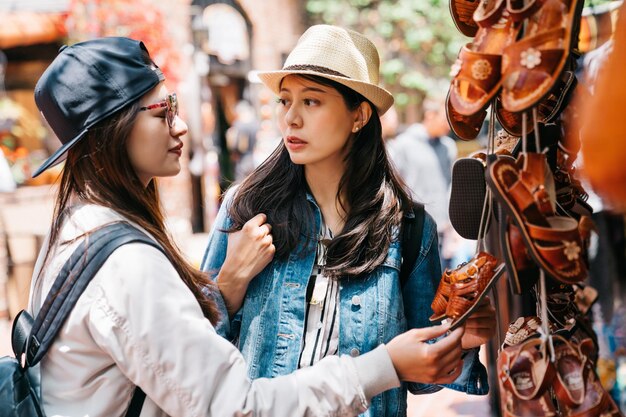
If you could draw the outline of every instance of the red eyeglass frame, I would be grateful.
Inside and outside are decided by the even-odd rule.
[[[157,103],[146,106],[140,107],[139,111],[143,111],[166,107],[166,120],[169,127],[172,128],[174,123],[174,119],[178,116],[178,104],[177,97],[176,93],[168,94],[164,100]]]

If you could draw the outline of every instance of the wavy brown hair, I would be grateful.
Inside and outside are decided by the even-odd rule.
[[[373,104],[358,93],[343,85],[322,77],[303,75],[302,78],[333,88],[341,94],[348,109],[353,111],[366,100],[374,110],[368,122],[348,145],[349,151],[346,157],[346,170],[341,179],[336,199],[348,215],[342,231],[334,238],[328,248],[325,270],[326,274],[334,278],[355,277],[370,273],[385,260],[393,235],[394,228],[400,225],[404,209],[410,205],[410,198],[403,183],[391,165],[383,142],[380,119]],[[305,179],[303,166],[292,163],[285,145],[281,143],[268,159],[243,181],[228,212],[234,223],[229,231],[239,230],[245,222],[259,213],[265,213],[272,228],[273,241],[276,247],[276,257],[284,259],[297,248],[303,236],[315,236],[313,211],[306,197],[308,186]]]
[[[215,285],[206,275],[189,264],[184,258],[176,244],[166,230],[163,212],[158,193],[158,187],[154,179],[145,187],[137,176],[129,158],[126,144],[140,108],[138,101],[95,125],[76,145],[69,150],[61,178],[60,185],[54,208],[54,221],[51,228],[49,248],[58,240],[70,198],[77,198],[84,202],[111,208],[129,220],[139,225],[154,237],[164,250],[167,257],[184,282],[196,297],[205,316],[215,324],[218,318],[218,313],[215,303],[209,294],[216,290]],[[49,249],[44,260],[51,253]]]

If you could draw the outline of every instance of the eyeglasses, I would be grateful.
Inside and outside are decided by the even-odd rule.
[[[165,100],[160,102],[143,107],[140,107],[140,111],[150,110],[160,108],[166,107],[166,120],[169,127],[172,128],[173,126],[175,117],[178,116],[178,106],[177,97],[176,93],[171,93],[166,96]]]

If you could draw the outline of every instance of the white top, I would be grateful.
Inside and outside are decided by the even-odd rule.
[[[304,339],[300,356],[299,368],[310,366],[329,355],[334,355],[338,352],[339,332],[339,286],[337,280],[328,278],[324,273],[327,247],[333,237],[329,228],[322,224],[322,231],[317,243],[316,261],[308,284],[306,302],[306,318],[304,332]]]
[[[105,417],[124,416],[136,385],[140,386],[147,395],[141,416],[298,416],[355,415],[367,408],[369,398],[386,389],[398,386],[399,382],[386,349],[382,347],[356,358],[330,356],[316,365],[279,378],[248,381],[244,359],[236,348],[216,333],[209,321],[205,319],[196,300],[165,256],[150,245],[135,243],[120,247],[110,256],[85,290],[41,363],[43,404],[47,416],[74,416]],[[112,210],[92,204],[75,209],[62,227],[59,242],[65,242],[99,226],[125,219]],[[42,274],[40,285],[33,284],[31,292],[31,311],[38,311],[44,297],[37,297],[37,291],[48,292],[62,265],[82,239],[58,248]],[[35,268],[34,278],[40,269],[46,243]]]

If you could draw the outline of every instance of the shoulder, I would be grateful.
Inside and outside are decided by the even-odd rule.
[[[435,240],[437,232],[437,227],[436,222],[432,216],[428,213],[424,207],[425,204],[415,201],[413,203],[414,206],[413,211],[416,216],[421,215],[422,217],[422,232],[420,240],[421,251],[424,255],[433,244]],[[406,220],[406,217],[403,217],[404,221]]]
[[[441,143],[443,143],[450,153],[454,153],[456,156],[457,150],[457,144],[454,139],[448,136],[442,136],[441,139]]]
[[[424,211],[424,235],[428,235],[435,234],[437,230],[437,226],[436,222],[431,214],[426,211]]]
[[[235,184],[231,186],[230,186],[225,192],[223,196],[222,205],[223,208],[229,209],[233,203],[234,200],[237,193],[240,188],[240,184]]]
[[[193,295],[167,257],[161,251],[154,247],[143,243],[129,243],[116,249],[105,262],[94,278],[88,289],[93,302],[92,307],[110,317],[116,317],[126,319],[131,316],[138,317],[164,303],[197,305]]]
[[[174,278],[180,281],[178,274],[166,255],[158,249],[150,245],[143,243],[130,243],[121,246],[114,251],[105,262],[96,277],[101,278],[101,285],[116,288],[125,288],[133,290],[139,290],[143,288],[147,285],[164,284],[170,279]]]

